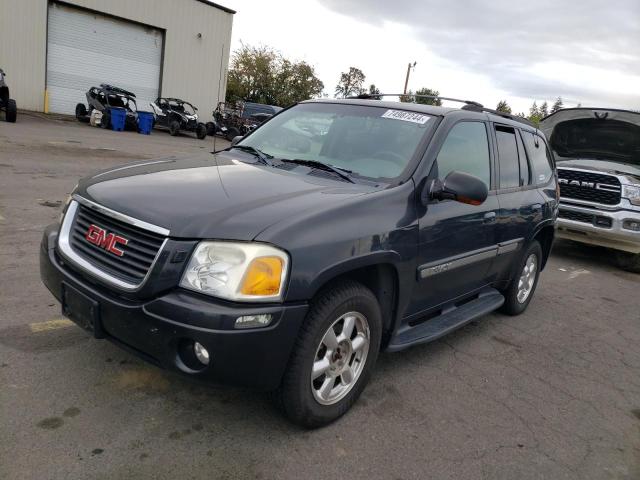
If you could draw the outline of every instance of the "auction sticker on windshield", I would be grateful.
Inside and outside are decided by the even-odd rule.
[[[384,118],[400,120],[419,124],[424,125],[430,118],[430,116],[411,112],[394,110],[390,109],[385,112],[381,117]]]

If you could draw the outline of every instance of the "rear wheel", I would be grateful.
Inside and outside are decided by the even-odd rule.
[[[298,338],[280,388],[276,393],[276,398],[287,417],[295,423],[308,428],[314,428],[330,423],[346,413],[355,402],[367,384],[378,355],[381,337],[382,323],[380,308],[374,294],[361,284],[353,281],[345,281],[320,293],[313,301]]]
[[[9,99],[7,100],[6,109],[6,121],[11,123],[15,123],[17,118],[17,108],[16,101],[13,99]]]
[[[172,120],[169,124],[169,131],[170,135],[175,136],[179,134],[180,130],[180,123],[176,120]]]
[[[79,102],[76,106],[75,111],[76,120],[83,121],[86,119],[87,115],[87,110],[84,104],[80,103]]]
[[[617,266],[624,270],[635,273],[640,273],[640,254],[634,254],[629,252],[617,251],[615,257]]]
[[[108,111],[104,111],[101,118],[100,125],[101,128],[106,129],[110,128],[111,124],[110,118],[110,114]]]
[[[506,290],[502,292],[505,297],[505,302],[501,308],[501,311],[509,315],[518,315],[525,311],[533,296],[537,285],[540,271],[542,256],[542,250],[540,244],[536,241],[532,241],[525,250],[515,276]]]
[[[197,138],[202,140],[203,139],[207,136],[207,127],[202,123],[197,124],[196,133]]]

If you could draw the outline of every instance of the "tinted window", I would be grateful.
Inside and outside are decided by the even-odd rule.
[[[518,152],[516,140],[515,130],[511,128],[496,127],[496,132],[500,169],[500,188],[510,188],[520,186],[520,170]]]
[[[541,184],[547,183],[551,178],[553,172],[552,167],[553,164],[551,156],[544,140],[537,135],[529,132],[523,132],[523,137],[532,167],[533,173],[534,183]]]
[[[520,173],[521,185],[525,186],[531,184],[530,180],[531,176],[530,173],[530,169],[524,147],[520,134],[516,134],[516,138],[517,142],[518,152],[520,168]]]
[[[485,124],[480,122],[461,122],[454,126],[448,135],[438,155],[437,161],[439,178],[444,179],[448,173],[455,170],[471,174],[483,180],[490,187],[490,160],[487,134]]]

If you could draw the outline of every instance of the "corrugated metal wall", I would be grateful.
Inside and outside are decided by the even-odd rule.
[[[161,95],[186,98],[200,108],[200,114],[204,121],[209,119],[218,99],[224,99],[233,18],[232,14],[195,0],[79,0],[69,0],[64,3],[75,5],[166,30],[161,89]],[[0,66],[8,73],[7,80],[20,108],[42,111],[44,107],[44,95],[46,56],[47,0],[0,0]],[[220,93],[217,86],[222,75]]]

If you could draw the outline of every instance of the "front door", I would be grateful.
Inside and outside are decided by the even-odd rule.
[[[451,200],[435,201],[429,204],[419,221],[419,258],[417,274],[417,283],[409,315],[418,315],[478,289],[487,284],[487,276],[496,253],[496,222],[499,205],[495,192],[491,190],[491,156],[486,122],[478,121],[461,121],[452,127],[441,147],[430,177],[442,179],[453,170],[472,174],[486,182],[490,190],[489,196],[483,204],[475,206]]]

